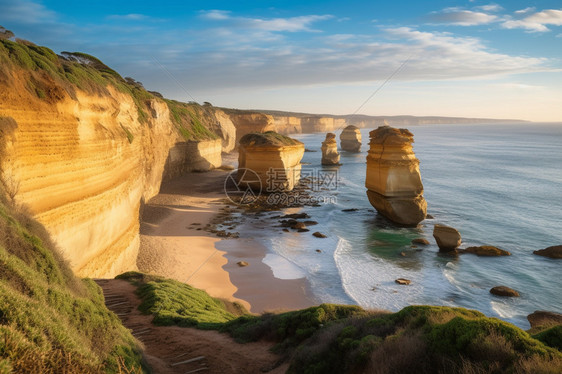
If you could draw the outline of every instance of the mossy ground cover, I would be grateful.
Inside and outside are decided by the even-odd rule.
[[[129,331],[122,325],[117,317],[106,308],[101,290],[92,280],[75,278],[71,271],[59,257],[41,226],[2,200],[0,204],[0,373],[111,373],[142,372],[143,368],[140,349]]]
[[[396,313],[367,311],[357,306],[324,304],[302,310],[273,314],[237,316],[227,311],[223,303],[211,298],[202,291],[181,283],[164,279],[153,280],[137,273],[123,276],[137,284],[139,295],[143,301],[141,308],[145,313],[153,314],[155,324],[190,326],[208,329],[215,329],[229,334],[242,343],[262,340],[275,343],[274,350],[290,361],[289,373],[499,373],[562,373],[562,354],[559,350],[559,326],[533,336],[513,325],[472,310],[433,306],[410,306]]]
[[[252,133],[244,135],[240,140],[240,144],[249,145],[282,146],[289,146],[303,144],[303,143],[297,140],[281,134],[277,133],[273,131],[268,131],[264,133]]]
[[[211,131],[208,127],[204,125],[202,120],[205,116],[205,110],[199,104],[190,104],[179,102],[178,101],[165,99],[166,102],[170,111],[170,117],[172,121],[185,140],[202,140],[217,139],[217,135]]]

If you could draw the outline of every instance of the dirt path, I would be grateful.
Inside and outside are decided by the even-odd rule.
[[[275,368],[280,357],[270,352],[271,345],[267,343],[256,343],[238,344],[228,335],[213,331],[207,331],[189,328],[153,326],[151,322],[153,316],[141,314],[138,310],[140,300],[134,293],[135,287],[125,280],[96,280],[103,290],[107,307],[119,316],[122,322],[145,347],[145,357],[153,372],[158,374],[179,373],[183,374],[194,373],[242,373],[246,374],[267,372],[275,374],[284,373],[288,367],[287,363]]]

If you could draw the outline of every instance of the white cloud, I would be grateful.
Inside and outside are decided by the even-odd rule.
[[[523,9],[515,11],[514,13],[517,14],[526,14],[535,11],[536,8],[534,7],[528,7]]]
[[[498,12],[502,10],[504,8],[497,4],[487,4],[489,5],[478,6],[473,8],[476,9],[481,10],[487,12]]]
[[[230,26],[233,26],[241,28],[254,29],[270,32],[285,32],[316,31],[310,28],[313,23],[334,18],[332,15],[312,15],[282,18],[272,18],[268,19],[244,17],[237,17],[231,16],[230,12],[221,10],[213,10],[209,11],[204,11],[200,14],[202,18],[214,21],[230,21]]]
[[[551,30],[546,25],[561,26],[562,24],[562,10],[548,9],[537,13],[532,14],[522,19],[516,20],[508,20],[502,23],[502,27],[509,29],[522,28],[530,31],[531,32],[546,32]]]
[[[139,21],[147,19],[151,17],[142,14],[130,13],[132,14],[118,15],[110,15],[105,18],[113,20],[132,21]]]
[[[26,24],[36,24],[56,21],[56,13],[48,9],[40,3],[25,0],[19,1],[7,0],[0,0],[0,12],[2,21],[8,21]]]
[[[219,10],[211,10],[209,11],[202,11],[201,13],[201,17],[206,19],[213,20],[226,20],[230,18],[230,13],[229,11]]]
[[[461,26],[471,26],[491,23],[499,19],[497,16],[481,12],[459,9],[461,8],[456,7],[452,8],[447,8],[439,12],[432,13],[429,17],[429,21],[436,23],[443,23]]]

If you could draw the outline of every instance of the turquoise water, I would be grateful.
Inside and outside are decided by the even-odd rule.
[[[342,153],[340,167],[324,168],[320,165],[320,146],[326,134],[305,134],[292,136],[304,142],[307,148],[319,152],[306,152],[303,159],[306,168],[338,171],[338,185],[336,190],[318,192],[338,200],[303,209],[320,224],[311,229],[328,234],[328,239],[318,239],[306,234],[260,235],[256,239],[263,241],[270,250],[265,262],[271,266],[276,276],[287,278],[307,277],[318,301],[358,304],[364,307],[397,310],[409,304],[425,304],[459,306],[479,310],[488,315],[498,317],[528,329],[527,315],[536,310],[562,311],[562,261],[532,255],[533,250],[562,244],[562,124],[519,124],[514,125],[434,125],[410,127],[415,137],[414,150],[420,161],[420,168],[429,212],[435,219],[426,220],[417,228],[398,228],[377,215],[368,202],[364,185],[366,152],[368,148],[368,129],[362,129],[363,145],[361,154]],[[452,257],[439,254],[432,235],[435,222],[457,227],[463,238],[463,247],[474,245],[494,245],[512,252],[510,257],[488,258],[466,255]],[[499,284],[519,290],[521,298],[502,298],[491,295],[489,289]],[[433,245],[412,249],[411,240],[418,237],[426,237]],[[409,286],[397,285],[394,280],[401,277],[413,281]],[[349,208],[357,208],[352,212],[341,212]]]

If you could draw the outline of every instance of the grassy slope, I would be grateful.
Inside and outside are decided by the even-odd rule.
[[[101,290],[92,280],[75,278],[69,268],[60,260],[42,227],[25,215],[17,212],[4,201],[0,201],[0,372],[60,373],[65,372],[73,373],[120,372],[140,372],[141,362],[140,349],[127,329],[122,326],[118,318],[105,307]]]
[[[76,98],[76,90],[81,90],[93,94],[108,95],[107,86],[111,85],[121,92],[131,96],[137,107],[139,123],[144,123],[148,121],[150,112],[148,102],[156,97],[145,89],[140,83],[130,79],[125,79],[98,59],[87,54],[76,52],[71,53],[63,52],[64,57],[56,55],[52,50],[26,42],[16,42],[8,40],[0,40],[0,83],[9,84],[10,77],[16,72],[26,74],[27,84],[26,88],[30,94],[49,102],[55,102],[68,95],[72,98]],[[169,100],[164,100],[169,108],[171,121],[175,124],[178,131],[186,140],[195,140],[216,139],[217,135],[209,129],[214,125],[215,120],[213,115],[204,107],[196,103],[187,104]],[[123,126],[123,134],[131,143],[135,137],[127,128]]]
[[[155,323],[167,325],[194,326],[202,328],[213,328],[230,334],[240,342],[264,340],[277,342],[276,351],[285,355],[291,362],[289,373],[404,373],[408,372],[425,373],[557,373],[562,372],[562,355],[560,350],[561,325],[533,336],[513,325],[472,310],[431,306],[410,306],[396,313],[378,313],[368,312],[359,307],[326,304],[298,311],[258,316],[246,315],[238,317],[224,309],[224,305],[201,291],[181,283],[163,279],[145,278],[137,273],[128,273],[122,278],[133,280],[143,301],[141,309],[146,313],[153,314]]]

